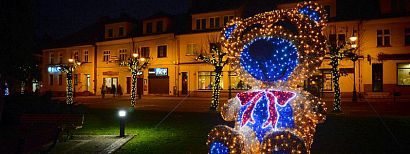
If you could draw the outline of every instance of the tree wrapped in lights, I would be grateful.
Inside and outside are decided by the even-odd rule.
[[[130,68],[132,76],[132,80],[131,95],[131,108],[134,108],[136,100],[136,86],[138,72],[142,71],[145,67],[146,68],[150,60],[143,57],[139,58],[139,56],[137,53],[133,53],[132,56],[133,57],[128,58],[128,61],[121,62],[120,65],[124,66],[128,66]]]
[[[331,73],[332,72],[334,88],[335,89],[334,94],[333,112],[341,112],[341,98],[340,87],[339,83],[340,73],[338,68],[339,64],[339,61],[346,57],[350,58],[354,63],[358,60],[358,55],[353,52],[354,49],[355,51],[355,46],[350,46],[350,44],[345,44],[345,43],[338,45],[337,46],[335,42],[332,42],[329,46],[329,53],[331,61],[330,63],[332,67]],[[353,95],[357,94],[355,93],[355,89],[354,87],[354,92]],[[355,87],[356,85],[352,85]]]
[[[229,61],[233,68],[245,82],[251,84],[252,90],[240,93],[223,105],[221,112],[223,119],[227,121],[235,121],[235,127],[217,126],[209,133],[207,144],[211,153],[309,153],[316,125],[326,119],[324,113],[326,109],[323,102],[299,86],[306,79],[313,75],[320,65],[326,50],[326,40],[322,33],[326,19],[323,8],[316,3],[308,2],[301,2],[293,9],[279,10],[258,14],[252,17],[244,19],[237,18],[227,23],[221,34],[222,46],[227,49],[229,56],[235,57]]]
[[[211,103],[210,110],[215,111],[216,111],[219,105],[220,88],[220,84],[222,73],[223,67],[228,63],[229,59],[223,60],[227,53],[223,52],[219,49],[217,47],[213,46],[211,50],[212,50],[214,54],[209,58],[210,57],[206,57],[201,54],[197,57],[197,59],[213,65],[215,69],[214,68],[215,76],[215,80],[212,84],[212,91],[213,89],[212,99]]]
[[[67,73],[66,74],[66,79],[67,77],[66,83],[67,81],[66,94],[66,102],[68,105],[72,105],[74,100],[73,99],[73,73],[76,68],[81,65],[81,62],[78,62],[73,59],[68,59],[68,64],[62,65],[59,67],[61,72]]]

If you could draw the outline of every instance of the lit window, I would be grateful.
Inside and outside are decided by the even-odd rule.
[[[406,86],[410,85],[410,63],[399,63],[401,64],[397,64],[397,85],[406,85]]]
[[[247,84],[242,80],[240,78],[237,74],[237,73],[232,71],[230,72],[229,73],[229,80],[231,81],[228,81],[230,84],[229,88],[235,90],[246,90],[251,89],[251,86]]]
[[[196,44],[187,44],[187,48],[186,55],[196,55],[198,51],[198,45]]]
[[[207,71],[203,71],[205,72],[198,72],[198,89],[201,90],[212,90],[212,84],[214,83],[215,77],[215,72]],[[221,74],[220,87],[220,89],[223,89],[223,78]]]

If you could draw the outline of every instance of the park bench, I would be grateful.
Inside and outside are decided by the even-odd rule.
[[[80,114],[23,114],[20,118],[20,124],[22,135],[19,145],[19,149],[23,150],[24,153],[46,148],[47,151],[54,147],[58,140],[65,141],[72,138],[73,132],[76,129],[82,128],[84,120],[84,116]]]

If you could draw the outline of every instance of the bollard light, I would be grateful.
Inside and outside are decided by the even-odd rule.
[[[126,115],[126,111],[124,110],[120,110],[118,113],[119,116],[121,117],[125,117]]]
[[[119,137],[125,137],[125,123],[126,111],[124,110],[120,110],[118,113],[118,114],[120,118],[120,133]]]

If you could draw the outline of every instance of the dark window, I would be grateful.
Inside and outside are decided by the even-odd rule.
[[[336,34],[329,34],[329,41],[331,45],[336,45],[337,39]]]
[[[200,30],[201,28],[200,29],[201,24],[201,20],[199,19],[197,19],[196,22],[196,30]]]
[[[62,85],[62,77],[61,73],[58,77],[58,84],[61,85]]]
[[[119,36],[124,36],[124,27],[119,27]]]
[[[405,44],[406,46],[410,46],[410,28],[405,28]]]
[[[152,33],[152,26],[153,26],[152,22],[148,22],[150,23],[147,23],[146,28],[146,33]]]
[[[215,19],[215,28],[219,28],[220,26],[220,19],[221,18],[217,17]]]
[[[346,40],[345,34],[338,34],[338,44],[340,45],[345,44]]]
[[[215,18],[210,18],[210,29],[212,29],[216,26],[214,25],[215,23]]]
[[[157,25],[157,31],[158,33],[163,32],[163,21],[158,21],[156,27]]]
[[[89,54],[88,50],[85,50],[84,53],[84,62],[88,62],[89,60]]]
[[[162,58],[167,57],[167,46],[165,45],[161,46],[158,46],[157,51],[157,58]]]
[[[202,31],[203,30],[206,29],[206,19],[202,19],[201,22],[202,20],[201,26]]]
[[[141,50],[141,57],[145,58],[149,58],[149,54],[150,50],[149,52],[149,47],[142,47]]]
[[[224,22],[223,20],[224,24],[225,26],[226,24],[229,20],[228,16],[224,16],[223,18]]]
[[[49,85],[53,85],[54,81],[54,76],[53,75],[49,75]]]
[[[127,58],[127,49],[120,49],[119,52],[119,60],[121,61],[125,61]]]
[[[326,13],[328,17],[330,17],[331,11],[331,6],[329,5],[325,5],[327,6],[324,6],[325,13]]]
[[[390,43],[390,31],[389,29],[386,29],[382,30],[377,30],[377,47],[386,47],[391,46]]]
[[[219,43],[210,43],[210,51],[209,49],[210,53],[212,53],[219,50],[220,52],[221,48],[221,47]]]
[[[103,54],[103,61],[109,61],[110,57],[110,51],[104,51]]]
[[[74,74],[74,85],[78,85],[78,74]]]
[[[113,29],[108,29],[108,37],[113,37]]]

